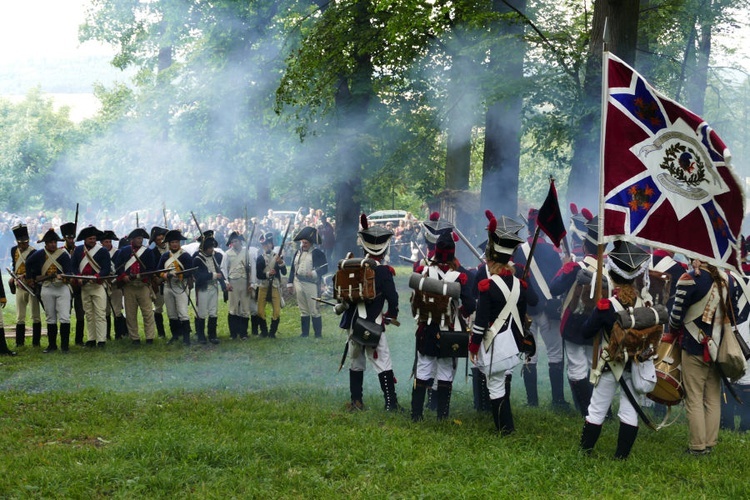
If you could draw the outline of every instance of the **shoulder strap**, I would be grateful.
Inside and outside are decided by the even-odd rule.
[[[512,286],[511,290],[498,275],[493,275],[490,279],[498,286],[506,298],[506,302],[503,308],[497,317],[490,326],[484,336],[483,340],[485,351],[489,351],[495,337],[506,324],[509,319],[515,322],[519,327],[523,327],[517,305],[518,300],[520,296],[520,280],[513,276]]]

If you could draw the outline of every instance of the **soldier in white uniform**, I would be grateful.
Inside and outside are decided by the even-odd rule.
[[[301,337],[308,337],[311,322],[316,339],[322,337],[322,320],[318,303],[314,299],[319,296],[319,288],[322,278],[327,272],[327,263],[324,251],[312,246],[319,244],[320,240],[315,228],[309,226],[301,229],[293,240],[300,242],[300,247],[293,257],[288,286],[294,289],[301,317]]]
[[[39,299],[31,294],[22,286],[16,283],[12,276],[9,280],[10,291],[16,295],[16,326],[15,335],[17,348],[25,344],[25,327],[27,312],[27,306],[30,306],[32,319],[32,345],[36,347],[40,346],[41,336],[41,320]],[[26,272],[26,260],[35,250],[29,243],[28,227],[22,223],[12,228],[17,244],[10,249],[11,259],[11,268],[20,279],[24,279]]]
[[[257,292],[257,273],[255,264],[257,257],[257,249],[244,246],[245,238],[234,230],[229,236],[227,244],[229,248],[226,253],[228,276],[228,324],[231,338],[248,339],[248,323],[252,322],[252,331],[254,335],[258,334],[257,302],[252,298]]]

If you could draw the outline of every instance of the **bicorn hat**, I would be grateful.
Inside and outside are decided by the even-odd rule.
[[[128,240],[132,240],[133,238],[140,237],[147,239],[149,238],[149,235],[144,228],[136,228],[130,232],[128,236]]]
[[[186,240],[187,238],[179,231],[181,230],[169,230],[165,235],[165,240],[166,242],[177,241]]]
[[[320,244],[320,239],[316,228],[309,226],[304,227],[295,235],[294,240],[295,241],[307,240],[313,244]]]
[[[153,226],[151,230],[150,236],[149,240],[154,240],[157,236],[161,235],[165,235],[168,231],[166,228],[158,226]]]
[[[75,241],[82,241],[90,237],[95,236],[99,240],[101,239],[102,231],[98,230],[95,226],[91,225],[83,228],[79,233]]]
[[[228,237],[227,242],[227,247],[229,247],[232,245],[233,241],[238,240],[242,242],[246,242],[244,236],[236,231],[232,231]]]
[[[394,233],[382,226],[377,224],[370,227],[365,214],[361,214],[360,221],[363,229],[358,232],[360,243],[367,254],[374,256],[379,256],[384,254],[388,249],[390,240]]]
[[[60,242],[65,240],[58,235],[53,228],[50,228],[42,237],[37,243],[46,243],[51,241]]]
[[[270,231],[269,231],[261,235],[261,236],[259,240],[261,244],[265,244],[269,243],[271,244],[275,244],[274,239],[274,233]]]
[[[107,240],[115,241],[119,239],[118,238],[113,230],[105,230],[101,232],[101,233],[100,241]]]

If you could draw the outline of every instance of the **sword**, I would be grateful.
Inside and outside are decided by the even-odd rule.
[[[6,269],[11,277],[15,280],[16,284],[17,284],[33,297],[36,297],[36,295],[31,288],[27,285],[23,279],[19,277],[16,273],[11,270],[10,268],[6,267]]]

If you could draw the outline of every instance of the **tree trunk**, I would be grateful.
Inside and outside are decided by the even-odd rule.
[[[586,72],[580,99],[582,107],[573,145],[573,154],[568,184],[567,199],[589,209],[594,213],[598,213],[599,195],[601,103],[603,33],[606,20],[610,38],[607,49],[632,66],[634,63],[639,10],[639,1],[611,0],[599,0],[595,4],[590,41],[586,65]]]
[[[480,202],[481,208],[492,210],[496,216],[503,215],[514,217],[518,208],[518,185],[520,154],[522,103],[522,96],[520,92],[508,92],[496,97],[491,95],[486,113],[485,126],[485,146],[483,160],[483,175]],[[525,51],[525,45],[522,39],[524,25],[519,22],[504,22],[499,24],[498,29],[507,34],[514,35],[511,41],[504,41],[503,51],[494,52],[491,64],[492,71],[514,85],[505,85],[505,89],[519,87],[517,83],[523,80],[523,62]],[[504,2],[495,0],[492,7],[496,12],[505,13],[512,12]],[[526,6],[526,0],[513,0],[508,3],[522,12]]]

